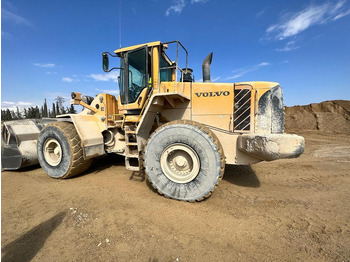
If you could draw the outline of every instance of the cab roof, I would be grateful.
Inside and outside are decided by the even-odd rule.
[[[157,41],[153,42],[137,45],[132,46],[128,47],[121,48],[114,51],[115,55],[116,54],[132,50],[136,49],[143,46],[149,46],[147,47],[157,46],[161,45],[161,42],[160,41]]]

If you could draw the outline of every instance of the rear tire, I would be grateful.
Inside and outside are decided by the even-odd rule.
[[[55,122],[47,125],[41,132],[38,138],[37,146],[38,150],[38,159],[41,166],[48,175],[53,178],[67,178],[75,176],[83,172],[88,169],[92,162],[92,159],[85,160],[83,156],[83,150],[80,138],[73,124],[66,122]]]
[[[223,149],[219,141],[215,135],[210,129],[199,123],[187,120],[176,120],[168,123],[160,127],[153,133],[148,141],[145,151],[144,158],[144,163],[145,169],[148,179],[154,188],[161,194],[167,197],[190,202],[203,200],[211,195],[221,179],[224,173],[225,162]]]

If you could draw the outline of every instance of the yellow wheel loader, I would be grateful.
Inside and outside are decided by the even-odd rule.
[[[98,94],[95,98],[72,92],[71,104],[83,106],[83,111],[78,114],[61,115],[56,119],[38,127],[30,138],[32,145],[36,144],[37,159],[41,166],[50,177],[57,178],[68,178],[79,174],[89,167],[93,158],[109,153],[113,153],[125,156],[125,165],[128,170],[139,172],[145,172],[149,181],[157,191],[167,197],[185,201],[200,201],[210,196],[224,174],[225,164],[240,165],[250,165],[258,162],[297,157],[304,152],[304,137],[284,133],[284,111],[282,90],[278,83],[269,82],[214,83],[210,82],[210,68],[212,53],[206,57],[203,63],[203,82],[195,82],[192,75],[193,71],[187,66],[188,53],[184,46],[178,41],[163,43],[159,41],[118,49],[111,54],[105,51],[102,55],[103,71],[119,70],[119,98],[109,94]],[[19,168],[26,158],[26,151],[21,148],[21,140],[11,126],[5,123],[3,134],[4,151],[3,156],[3,168],[11,170],[11,164],[6,165],[11,159],[11,153],[7,154],[11,139],[13,147],[17,147],[17,163],[13,169]],[[109,69],[109,57],[120,58],[120,66]],[[178,58],[180,50],[185,61],[185,68],[180,68]],[[172,61],[167,54],[171,46],[177,58]]]

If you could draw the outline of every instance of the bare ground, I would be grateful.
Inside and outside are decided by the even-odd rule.
[[[198,203],[188,203],[167,199],[154,192],[146,181],[124,169],[124,158],[116,156],[98,159],[89,170],[79,177],[66,180],[51,179],[38,167],[27,168],[19,172],[1,172],[2,185],[1,231],[2,261],[161,261],[350,261],[350,135],[324,135],[313,131],[302,134],[306,139],[306,151],[300,158],[257,164],[251,167],[241,166],[226,166],[225,176],[209,200]]]

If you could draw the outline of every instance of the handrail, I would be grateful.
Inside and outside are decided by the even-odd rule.
[[[176,40],[173,41],[162,43],[163,45],[168,44],[177,43],[177,55],[178,53],[178,45],[180,45],[185,52],[186,54],[186,67],[187,69],[188,61],[188,52],[185,47],[184,47],[180,41]],[[176,65],[178,61],[176,59]]]
[[[188,53],[187,49],[183,46],[181,42],[177,40],[175,40],[173,41],[162,43],[164,45],[168,44],[167,45],[171,44],[176,43],[176,58],[175,65],[173,66],[161,68],[159,68],[159,71],[166,69],[170,69],[175,68],[175,77],[174,86],[175,92],[179,92],[177,90],[177,81],[178,75],[177,68],[181,73],[181,94],[183,94],[183,78],[184,70],[181,69],[178,65],[178,60],[179,44],[184,51],[185,51],[186,55],[186,70],[187,72],[188,64]]]

